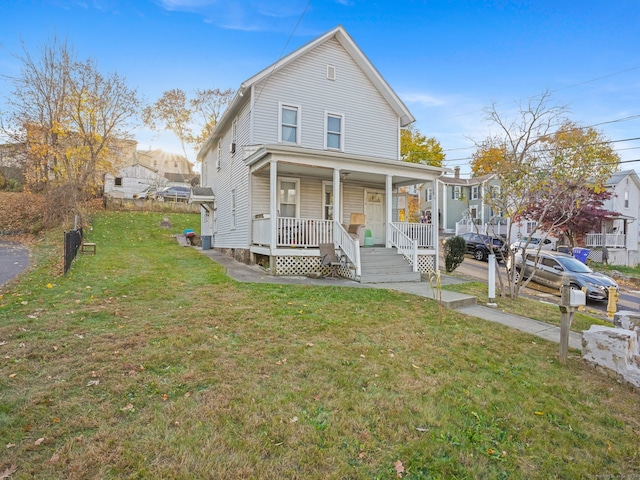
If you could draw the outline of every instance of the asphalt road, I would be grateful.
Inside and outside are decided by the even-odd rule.
[[[488,278],[488,263],[475,260],[470,256],[466,256],[462,264],[456,269],[455,273],[486,283]],[[624,310],[640,312],[640,291],[632,289],[623,285],[619,285],[619,291],[620,295],[618,303],[618,310]],[[520,292],[525,296],[558,304],[560,300],[560,293],[532,283]],[[588,301],[588,306],[606,315],[607,307],[607,302]],[[502,273],[507,274],[503,265],[498,265]]]
[[[29,264],[29,250],[21,245],[13,242],[9,242],[0,240],[0,286],[6,283],[27,268]]]

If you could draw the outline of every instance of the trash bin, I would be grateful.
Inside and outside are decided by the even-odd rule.
[[[208,235],[203,235],[202,237],[201,235],[202,250],[206,250],[211,249],[212,243],[212,236]]]
[[[581,262],[585,264],[587,263],[587,260],[590,250],[586,248],[582,248],[576,247],[573,250],[573,256]]]

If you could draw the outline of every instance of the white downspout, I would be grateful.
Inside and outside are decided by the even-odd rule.
[[[277,184],[277,161],[271,159],[270,164],[270,213],[271,225],[270,234],[271,236],[270,241],[271,251],[277,248],[278,213],[277,210],[278,193]]]
[[[439,205],[438,198],[438,187],[439,181],[436,177],[433,182],[434,188],[434,195],[432,201],[432,216],[433,239],[435,252],[434,267],[435,272],[439,272],[439,251],[440,247],[439,242],[439,232],[438,209]]]
[[[386,177],[385,193],[386,205],[385,228],[385,244],[386,248],[391,248],[391,227],[390,227],[392,220],[392,199],[393,195],[392,188],[392,176],[388,175]]]

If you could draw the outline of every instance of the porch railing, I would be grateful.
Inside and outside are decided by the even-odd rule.
[[[361,276],[360,248],[358,240],[353,238],[349,234],[339,222],[335,221],[333,231],[335,232],[334,241],[335,245],[340,248],[355,267],[357,276]]]
[[[611,234],[593,233],[591,234],[586,234],[585,239],[585,243],[587,247],[596,247],[619,248],[625,248],[626,244],[626,234]]]
[[[508,223],[496,223],[498,224],[490,223],[480,224],[478,219],[477,223],[469,219],[462,219],[456,223],[455,234],[459,235],[470,232],[484,234],[494,237],[506,236],[508,229]]]
[[[391,223],[391,245],[397,248],[398,252],[404,256],[412,265],[413,272],[418,272],[418,244],[417,240],[412,239],[403,232],[393,223]]]
[[[411,239],[417,241],[417,247],[434,247],[434,230],[432,224],[398,222],[394,222],[393,225],[405,235]]]
[[[333,243],[333,221],[322,220],[284,217],[278,217],[275,223],[276,227],[276,247],[289,247],[318,248],[320,243]],[[271,231],[273,223],[271,218],[257,218],[253,220],[253,243],[261,245],[271,245]]]

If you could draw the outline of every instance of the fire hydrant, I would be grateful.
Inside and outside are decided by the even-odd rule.
[[[608,318],[613,318],[617,310],[617,304],[619,297],[619,293],[617,287],[608,287],[608,297],[607,314]]]

